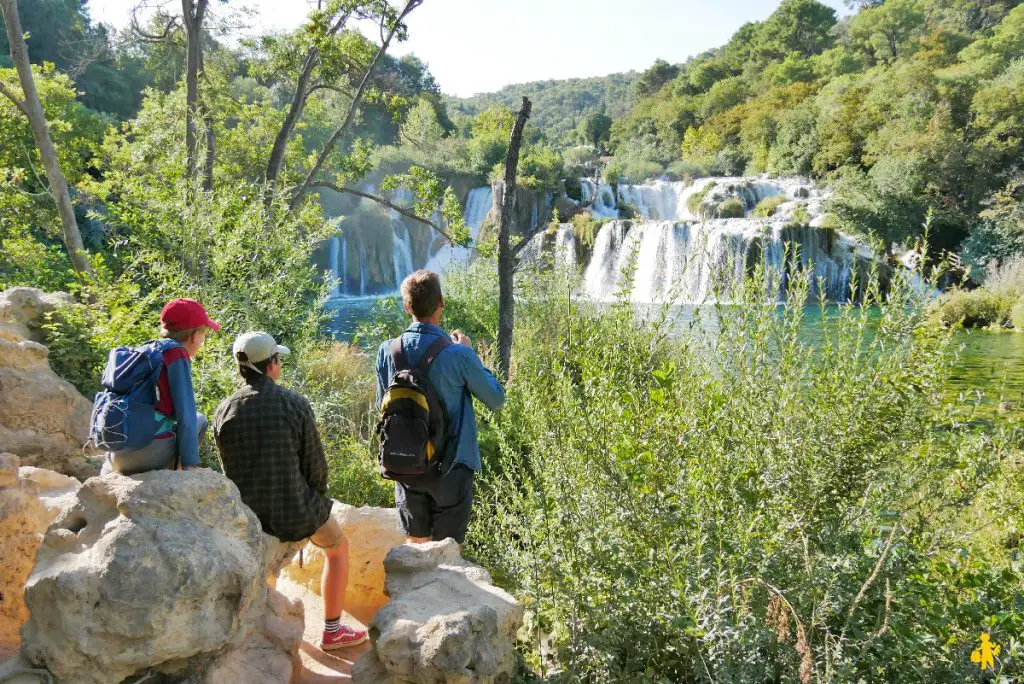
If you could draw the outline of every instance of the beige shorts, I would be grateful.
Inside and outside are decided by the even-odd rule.
[[[341,545],[344,540],[343,528],[336,518],[330,515],[324,523],[308,540],[321,549],[329,549]]]
[[[267,558],[267,576],[276,577],[284,567],[290,564],[297,553],[303,549],[307,541],[311,542],[319,548],[328,549],[339,546],[344,540],[344,536],[342,526],[333,516],[329,516],[323,525],[308,539],[292,542],[286,542],[270,535],[266,535],[268,547]]]

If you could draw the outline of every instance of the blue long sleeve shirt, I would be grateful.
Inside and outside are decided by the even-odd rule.
[[[161,340],[156,343],[163,353],[164,370],[158,383],[159,392],[156,407],[157,412],[172,418],[175,423],[174,429],[179,461],[183,468],[200,464],[198,424],[195,395],[192,380],[192,370],[190,356],[183,346],[172,340]]]
[[[465,465],[474,470],[480,470],[482,465],[478,441],[478,433],[472,397],[475,397],[492,410],[500,409],[505,401],[505,391],[498,379],[485,368],[473,349],[454,343],[441,351],[430,366],[428,377],[444,405],[457,443],[455,463]],[[448,333],[438,326],[418,322],[410,325],[402,336],[403,349],[409,364],[415,365],[438,336],[449,337]],[[378,408],[395,372],[390,346],[391,341],[380,344],[376,361],[377,381],[377,404]]]

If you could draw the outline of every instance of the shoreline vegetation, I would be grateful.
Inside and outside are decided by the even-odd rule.
[[[971,289],[956,287],[951,288],[941,295],[930,307],[930,316],[936,322],[946,327],[975,328],[991,332],[1024,332],[1024,257],[1014,257],[1001,264],[994,260],[988,265],[981,285]]]

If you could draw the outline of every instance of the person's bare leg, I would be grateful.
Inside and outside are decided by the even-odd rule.
[[[432,537],[420,537],[406,536],[406,543],[415,544],[427,543],[432,541]]]
[[[325,619],[332,620],[340,617],[344,609],[345,595],[348,579],[348,540],[343,537],[341,543],[333,548],[323,549],[325,556],[325,563],[322,576],[321,593],[324,603]]]

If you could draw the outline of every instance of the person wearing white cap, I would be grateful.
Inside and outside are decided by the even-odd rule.
[[[341,624],[348,573],[348,545],[339,522],[330,515],[333,502],[327,495],[328,470],[312,407],[306,398],[277,384],[281,374],[281,357],[291,353],[266,332],[250,332],[239,337],[234,343],[233,354],[245,386],[223,401],[214,414],[214,433],[224,474],[236,484],[244,503],[255,512],[266,532],[285,543],[286,550],[294,554],[296,544],[308,540],[323,550],[326,558],[321,590],[325,611],[325,621],[321,649],[331,650],[359,644],[367,639],[367,633]]]

